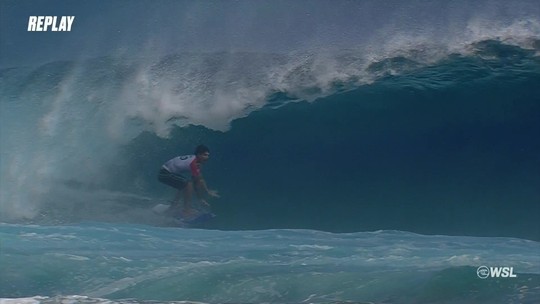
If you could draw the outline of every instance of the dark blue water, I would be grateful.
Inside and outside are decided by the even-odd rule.
[[[129,159],[125,167],[117,171],[121,174],[138,175],[148,183],[146,191],[157,193],[167,190],[154,181],[155,167],[172,155],[190,152],[199,141],[211,146],[212,158],[206,169],[209,183],[221,191],[223,198],[214,202],[216,212],[223,215],[211,226],[224,229],[305,228],[333,231],[361,231],[381,229],[396,229],[432,234],[499,236],[516,236],[535,239],[540,238],[540,228],[537,217],[540,200],[540,87],[539,60],[530,52],[490,42],[486,51],[500,53],[501,57],[485,61],[477,56],[452,56],[433,66],[419,68],[398,76],[386,76],[371,84],[358,87],[346,92],[333,94],[310,103],[304,102],[292,103],[275,110],[266,108],[234,121],[230,130],[223,133],[196,127],[174,129],[166,140],[144,132],[122,150]]]

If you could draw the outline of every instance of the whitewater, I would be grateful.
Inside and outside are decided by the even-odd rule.
[[[429,236],[397,231],[383,231],[335,234],[311,230],[218,231],[94,223],[84,223],[73,226],[35,226],[3,225],[1,235],[3,244],[2,257],[3,269],[1,293],[13,297],[35,294],[51,295],[47,298],[37,297],[24,300],[28,303],[117,303],[138,303],[171,302],[178,299],[209,303],[285,303],[320,303],[352,301],[366,303],[405,303],[432,302],[451,303],[533,303],[539,300],[538,288],[540,267],[538,252],[540,245],[536,242],[518,239],[438,236]],[[476,272],[479,265],[513,265],[518,278],[479,279]],[[85,296],[54,296],[59,290],[63,294],[77,294]]]
[[[540,169],[540,10],[534,1],[422,2],[377,1],[249,2],[137,2],[126,6],[114,1],[102,4],[51,2],[46,6],[1,2],[0,121],[0,304],[27,303],[512,303],[540,303]],[[153,205],[169,201],[175,193],[155,179],[162,163],[175,156],[189,153],[201,142],[210,147],[212,157],[202,170],[210,187],[219,190],[222,198],[210,201],[216,219],[186,228],[152,211]],[[65,36],[34,36],[13,26],[37,11],[44,16],[55,12],[77,16],[71,32]],[[482,277],[481,267],[511,267],[516,277]]]

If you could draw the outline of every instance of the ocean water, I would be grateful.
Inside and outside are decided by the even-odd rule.
[[[149,303],[181,300],[212,303],[322,303],[351,301],[365,303],[533,303],[539,301],[540,263],[538,242],[514,238],[495,238],[448,236],[429,236],[399,231],[356,232],[335,234],[316,230],[296,230],[223,231],[199,229],[159,228],[140,225],[126,225],[94,223],[63,226],[2,225],[2,274],[0,291],[2,295],[20,299],[31,294],[48,295],[40,298],[27,299],[28,303],[110,303],[110,299],[123,303]],[[477,265],[513,265],[516,278],[477,278]]]
[[[98,36],[84,35],[92,47],[83,47],[79,40],[91,15],[108,29],[132,23],[135,15],[150,9],[144,1],[136,2],[127,10],[113,1],[107,14],[93,16],[90,4],[65,4],[77,14],[78,33],[67,36],[30,36],[3,25],[0,90],[0,303],[374,303],[539,303],[540,295],[540,10],[533,1],[439,2],[445,9],[421,2],[366,1],[350,2],[236,2],[228,6],[218,2],[160,2],[152,9],[163,18],[123,29]],[[152,206],[171,199],[175,192],[156,180],[160,165],[174,156],[191,153],[200,142],[210,147],[211,159],[202,169],[210,188],[219,190],[222,198],[210,200],[216,219],[187,228],[177,228],[172,220],[152,213]],[[514,276],[479,278],[480,267],[510,267]],[[4,21],[31,10],[3,1]],[[41,45],[41,52],[27,56],[19,38]],[[64,45],[64,57],[47,52],[51,46]],[[185,31],[168,30],[179,21]],[[283,34],[275,37],[270,27]],[[142,38],[144,47],[134,47]]]

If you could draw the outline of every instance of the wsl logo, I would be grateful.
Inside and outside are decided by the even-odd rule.
[[[513,273],[513,267],[494,267],[480,266],[477,270],[477,274],[479,278],[484,279],[489,278],[487,277],[496,278],[515,278],[518,276]]]
[[[54,16],[30,16],[28,23],[28,31],[35,32],[45,32],[49,31],[56,32],[70,32],[74,21],[76,16],[60,16],[62,17]]]

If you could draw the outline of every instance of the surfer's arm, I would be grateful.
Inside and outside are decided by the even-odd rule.
[[[219,198],[219,195],[217,191],[213,190],[209,190],[204,179],[203,179],[202,175],[198,175],[200,176],[194,177],[195,188],[196,188],[199,195],[200,197],[201,191],[210,197]]]

